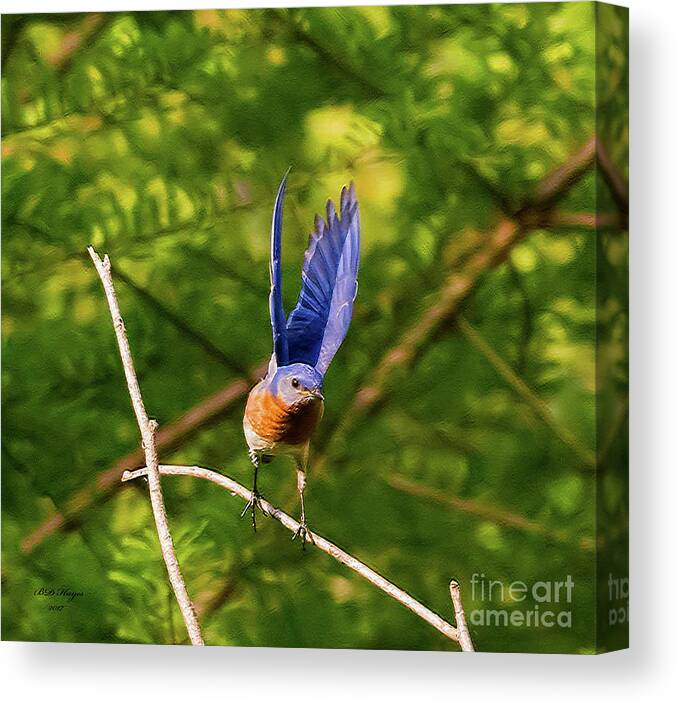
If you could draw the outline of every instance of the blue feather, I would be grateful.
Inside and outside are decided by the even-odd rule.
[[[343,187],[340,202],[340,213],[338,217],[333,202],[328,200],[326,221],[316,215],[315,230],[310,236],[302,271],[302,287],[297,304],[290,315],[287,324],[288,359],[290,363],[301,362],[316,368],[321,374],[325,373],[331,361],[345,337],[351,320],[353,304],[357,291],[360,237],[359,207],[356,197],[354,184],[349,189]]]
[[[281,248],[283,203],[289,168],[279,186],[274,207],[271,231],[270,276],[270,282],[271,286],[269,300],[269,306],[273,337],[273,353],[275,358],[276,366],[285,366],[288,362],[288,342],[286,330],[286,319],[282,301]]]

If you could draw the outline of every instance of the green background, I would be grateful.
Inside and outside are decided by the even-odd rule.
[[[288,312],[297,298],[301,260],[314,215],[352,179],[361,202],[362,254],[359,291],[351,328],[326,377],[326,412],[312,451],[307,499],[309,526],[366,562],[449,620],[453,616],[446,583],[456,576],[467,611],[489,606],[472,600],[469,581],[475,572],[503,582],[574,579],[573,628],[472,627],[477,650],[594,651],[596,488],[591,460],[610,424],[596,418],[597,271],[604,261],[612,294],[605,298],[605,378],[612,389],[611,418],[626,387],[625,233],[614,225],[601,234],[590,226],[596,209],[618,222],[618,205],[595,168],[588,168],[557,204],[549,203],[550,225],[541,217],[497,259],[481,260],[502,217],[521,218],[545,179],[593,136],[601,113],[611,158],[620,168],[627,162],[627,14],[599,5],[597,15],[606,32],[596,38],[596,11],[592,3],[3,16],[2,96],[3,448],[2,461],[2,634],[5,639],[176,643],[186,638],[166,580],[144,484],[122,487],[102,488],[99,475],[138,447],[139,439],[100,282],[84,251],[89,243],[112,257],[118,292],[148,413],[164,427],[222,388],[245,378],[271,354],[268,308],[268,236],[274,193],[283,172],[291,165],[283,238],[284,301]],[[276,522],[263,520],[258,534],[239,516],[242,503],[213,485],[190,478],[168,478],[162,481],[180,562],[209,644],[454,650],[458,646],[318,550],[302,551]],[[241,428],[242,393],[225,413],[161,452],[161,461],[212,466],[249,485],[251,472]],[[292,463],[277,458],[259,478],[264,496],[294,516],[298,512]],[[421,337],[416,334],[456,273],[460,278],[476,272],[459,304]],[[625,517],[625,480],[610,470],[603,490],[609,517]],[[34,531],[57,512],[68,512],[67,525],[36,541]],[[71,602],[33,595],[41,587],[84,592]],[[360,389],[378,382],[380,399],[359,415]],[[521,606],[508,598],[489,607],[512,610]],[[610,461],[624,463],[623,440]],[[382,364],[409,349],[403,363]]]

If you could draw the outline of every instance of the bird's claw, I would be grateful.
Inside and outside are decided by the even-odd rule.
[[[294,540],[298,537],[301,539],[301,543],[302,551],[306,549],[307,539],[311,544],[316,545],[312,534],[308,528],[305,520],[300,523],[298,528],[291,539]]]
[[[249,511],[251,511],[252,525],[253,530],[256,532],[256,511],[258,508],[265,517],[269,515],[263,506],[261,501],[262,497],[258,491],[252,490],[250,499],[241,513],[241,519]]]

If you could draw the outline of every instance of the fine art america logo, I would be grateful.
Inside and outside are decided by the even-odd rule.
[[[549,628],[553,627],[572,628],[572,613],[571,606],[574,594],[574,582],[570,574],[560,581],[542,581],[528,582],[517,580],[507,583],[500,580],[486,578],[484,573],[474,573],[471,580],[471,599],[473,603],[486,602],[517,605],[509,609],[493,608],[475,608],[469,615],[469,622],[475,626],[487,626],[542,627]]]

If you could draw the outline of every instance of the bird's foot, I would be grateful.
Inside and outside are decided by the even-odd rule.
[[[298,537],[300,538],[302,550],[305,550],[307,541],[314,545],[315,543],[313,536],[307,525],[305,519],[302,519],[297,530],[291,539],[294,540]]]
[[[256,533],[256,511],[258,508],[265,517],[269,515],[263,506],[261,500],[263,497],[256,489],[252,490],[250,499],[241,513],[241,518],[245,516],[248,511],[251,511],[252,528]]]

